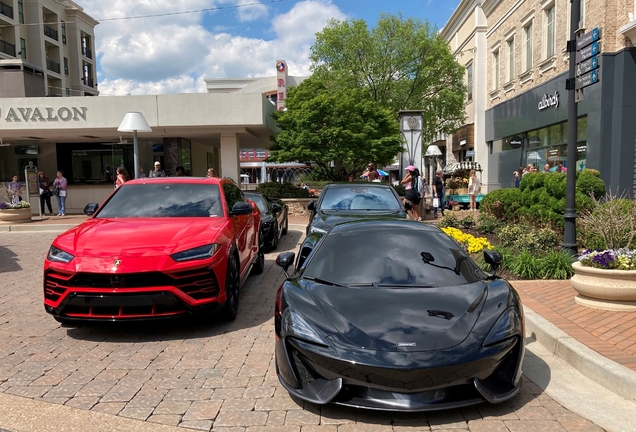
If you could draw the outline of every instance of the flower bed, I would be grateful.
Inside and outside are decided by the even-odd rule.
[[[625,248],[614,250],[585,250],[579,257],[579,261],[583,266],[604,269],[629,270],[636,270],[636,250],[632,250]],[[636,279],[636,272],[634,276]]]
[[[463,245],[466,249],[469,254],[472,254],[481,252],[485,249],[492,249],[493,247],[485,237],[476,237],[470,234],[465,233],[458,229],[450,227],[441,228],[443,232],[444,232],[459,243]]]

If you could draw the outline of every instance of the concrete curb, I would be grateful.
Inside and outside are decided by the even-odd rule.
[[[630,401],[636,401],[636,372],[605,357],[575,339],[528,307],[524,305],[526,331],[526,335],[533,338],[555,356],[563,360],[587,377],[613,392]]]
[[[0,227],[0,231],[11,232],[34,232],[51,231],[62,232],[74,227],[79,224],[44,224],[40,225],[22,224],[19,225],[11,225],[4,227]],[[1,229],[6,228],[8,229]]]

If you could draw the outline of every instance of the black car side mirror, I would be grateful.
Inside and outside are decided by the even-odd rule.
[[[99,205],[98,203],[89,203],[84,207],[83,211],[85,215],[90,216],[91,216],[98,211]]]
[[[280,254],[279,254],[276,259],[276,264],[282,268],[287,278],[289,278],[289,275],[287,271],[289,267],[293,264],[295,257],[295,253],[293,252],[284,252]]]
[[[282,206],[279,204],[276,203],[272,204],[272,210],[276,213],[280,212],[282,210]]]
[[[233,206],[230,212],[230,216],[234,216],[245,215],[251,214],[253,211],[252,205],[248,202],[240,201],[241,202],[236,202]]]
[[[491,278],[492,276],[493,278],[496,274],[503,261],[502,256],[498,252],[489,250],[484,250],[483,255],[484,253],[484,258],[485,262],[491,266],[492,272]]]
[[[316,209],[315,204],[313,200],[312,200],[308,202],[307,208],[310,212],[314,212]]]

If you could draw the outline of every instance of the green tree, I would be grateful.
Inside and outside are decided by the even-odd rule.
[[[411,18],[404,19],[401,15],[381,14],[376,27],[369,31],[365,20],[353,20],[345,21],[331,20],[325,28],[316,35],[316,40],[310,55],[314,76],[336,88],[362,88],[383,107],[392,111],[396,117],[399,110],[423,110],[423,137],[426,141],[439,132],[451,133],[461,126],[465,118],[466,89],[464,83],[465,69],[454,58],[445,40],[438,34],[437,29],[426,22]]]
[[[310,77],[298,86],[289,90],[286,101],[286,111],[278,111],[273,114],[281,131],[271,138],[274,142],[269,159],[275,162],[298,161],[308,163],[312,161],[316,163],[318,171],[327,179],[334,181],[345,180],[350,176],[358,177],[370,161],[380,164],[388,164],[396,154],[403,150],[398,125],[392,112],[380,106],[370,98],[368,92],[355,88],[336,89],[327,86],[320,80]]]

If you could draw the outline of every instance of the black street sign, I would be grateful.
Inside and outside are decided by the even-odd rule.
[[[595,42],[590,45],[582,49],[577,51],[576,56],[576,63],[579,63],[587,59],[600,53],[600,42]]]
[[[599,68],[600,64],[600,55],[598,55],[577,64],[576,69],[576,76],[578,77],[598,68]]]
[[[600,31],[598,27],[576,38],[576,50],[580,50],[593,43],[598,41],[600,38]]]
[[[598,70],[594,70],[588,73],[576,78],[576,82],[575,87],[578,90],[593,84],[597,83],[600,79],[600,74]]]

